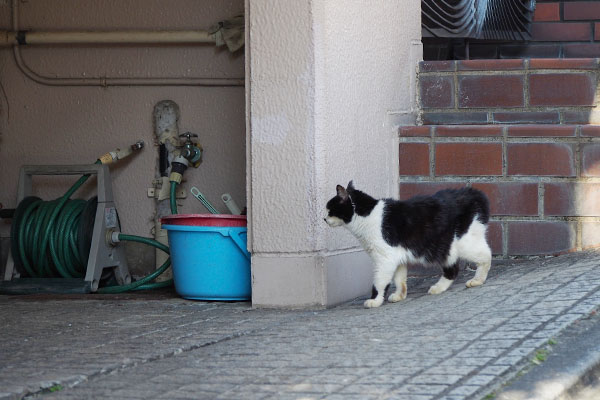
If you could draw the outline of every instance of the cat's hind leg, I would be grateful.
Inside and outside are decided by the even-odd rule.
[[[397,302],[402,300],[406,298],[407,294],[407,265],[402,264],[397,267],[393,279],[396,287],[396,291],[388,297],[388,302]]]
[[[451,285],[456,278],[458,274],[459,270],[459,265],[457,261],[453,265],[449,266],[443,266],[443,275],[435,285],[431,286],[428,292],[430,294],[439,294],[445,292]]]
[[[365,301],[364,303],[364,307],[369,308],[375,308],[381,306],[384,300],[385,290],[390,283],[396,269],[396,265],[386,264],[381,265],[376,265],[374,275],[373,289],[373,293],[374,297]]]
[[[475,276],[470,280],[466,282],[466,287],[476,287],[484,284],[487,278],[488,273],[491,266],[492,254],[491,250],[486,240],[485,235],[486,227],[480,224],[482,228],[472,230],[474,231],[469,244],[461,249],[460,257],[477,265]]]
[[[491,266],[491,250],[485,241],[484,242],[486,249],[482,249],[481,253],[469,259],[469,261],[476,263],[477,267],[475,275],[472,279],[466,282],[466,287],[474,287],[479,286],[484,284],[487,278],[488,273]]]

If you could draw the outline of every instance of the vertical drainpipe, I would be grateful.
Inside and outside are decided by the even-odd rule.
[[[154,122],[154,129],[157,140],[160,145],[159,166],[155,182],[158,193],[156,205],[154,235],[155,239],[168,246],[167,231],[161,228],[160,218],[171,214],[169,200],[169,174],[170,166],[175,150],[179,144],[178,137],[178,122],[180,114],[178,105],[174,102],[170,100],[164,100],[159,102],[155,105],[153,114]],[[156,250],[156,270],[167,260],[168,256],[166,253]],[[172,278],[172,272],[170,268],[157,278],[157,281],[164,281]]]

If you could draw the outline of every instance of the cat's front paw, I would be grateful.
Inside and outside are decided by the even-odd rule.
[[[383,303],[383,299],[382,298],[380,299],[369,299],[364,302],[364,307],[367,308],[375,308],[379,307]]]
[[[477,279],[472,279],[466,282],[466,287],[470,287],[469,288],[483,285],[484,283],[484,281]]]
[[[398,302],[405,299],[407,295],[405,291],[403,292],[396,292],[391,295],[388,297],[388,301],[392,303]]]

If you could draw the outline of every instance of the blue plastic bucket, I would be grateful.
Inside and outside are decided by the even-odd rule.
[[[224,301],[249,300],[251,296],[251,282],[250,255],[246,249],[247,237],[247,227],[167,225],[162,225],[163,229],[167,230],[175,289],[179,295],[186,299],[203,300],[220,300]]]

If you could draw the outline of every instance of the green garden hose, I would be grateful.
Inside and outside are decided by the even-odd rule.
[[[126,285],[116,286],[111,286],[98,289],[98,293],[106,294],[113,293],[120,293],[132,290],[141,290],[158,288],[172,285],[173,281],[172,279],[163,282],[149,283],[163,273],[171,264],[170,258],[168,258],[156,271],[139,280]],[[133,235],[119,234],[118,237],[120,241],[133,241],[153,246],[169,254],[169,248],[165,245],[155,240],[148,238]]]
[[[40,278],[52,277],[75,278],[84,278],[87,267],[87,256],[83,255],[78,247],[78,230],[81,215],[86,205],[86,200],[71,200],[70,196],[87,181],[90,175],[86,174],[79,178],[63,196],[55,200],[46,202],[34,197],[27,198],[19,205],[11,231],[11,239],[16,243],[17,257],[29,277]],[[169,257],[161,267],[148,276],[127,285],[103,287],[99,289],[97,293],[120,293],[131,290],[141,290],[169,286],[173,283],[172,279],[162,282],[150,283],[166,270],[171,264]],[[153,239],[120,233],[118,237],[120,241],[133,241],[153,246],[169,254],[169,247]],[[171,182],[171,211],[176,215],[177,209],[175,198],[176,182]],[[102,164],[99,159],[95,164]]]
[[[177,214],[176,192],[176,187],[177,183],[176,181],[170,181],[170,203],[171,213],[173,214]]]

